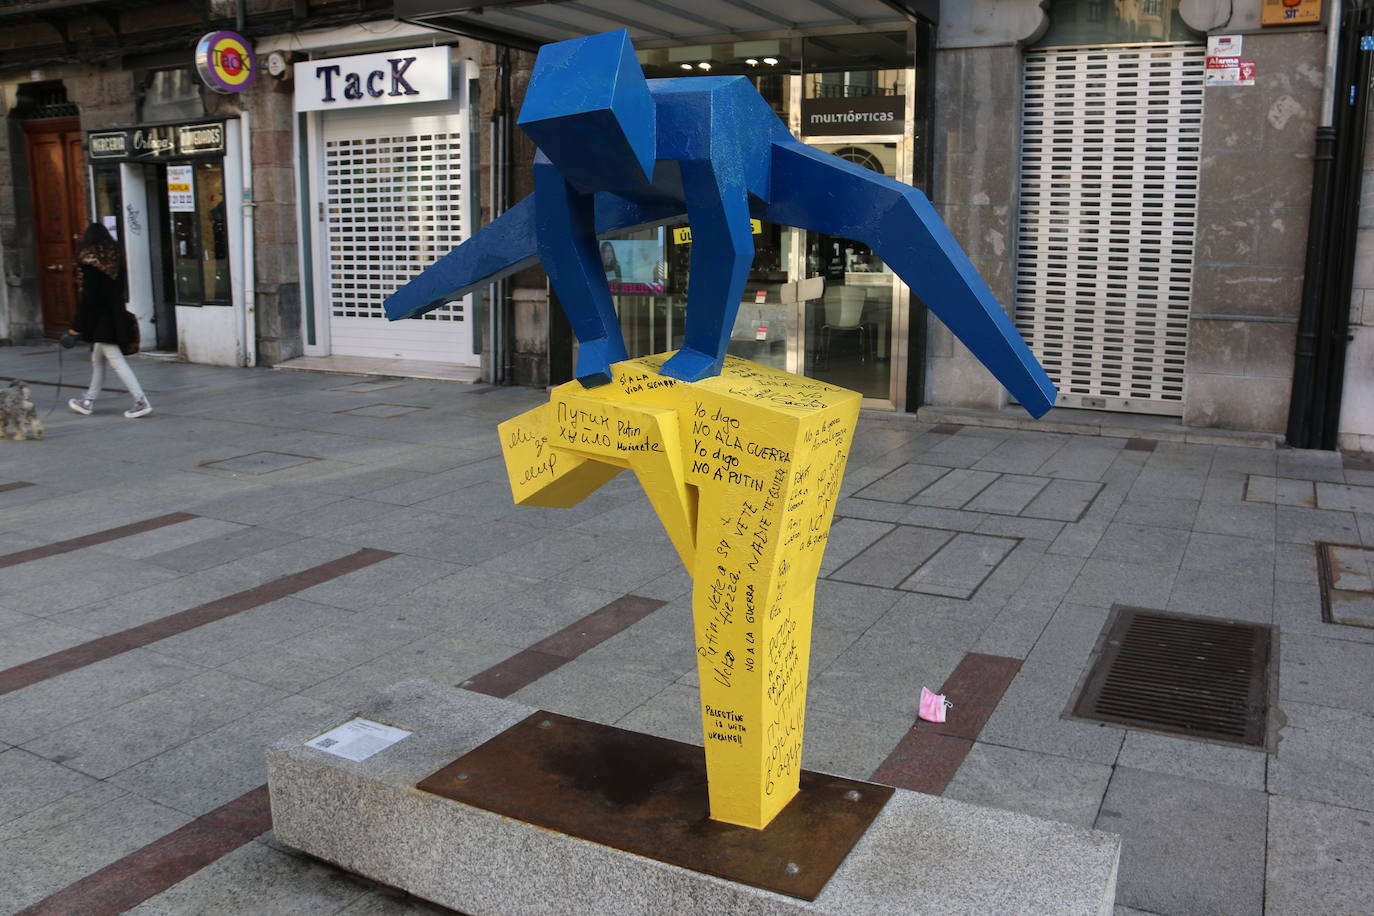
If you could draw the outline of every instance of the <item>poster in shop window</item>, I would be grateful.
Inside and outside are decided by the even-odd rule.
[[[170,212],[194,212],[195,208],[193,185],[193,165],[168,165],[167,170],[167,182],[168,208]]]

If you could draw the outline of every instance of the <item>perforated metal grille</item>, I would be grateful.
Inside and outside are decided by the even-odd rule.
[[[1027,55],[1024,93],[1016,317],[1018,327],[1060,389],[1061,405],[1181,415],[1196,228],[1205,51],[1194,43],[1039,50]]]
[[[325,197],[328,227],[328,286],[331,315],[337,318],[376,318],[384,321],[383,300],[428,265],[458,245],[467,235],[464,177],[465,152],[461,133],[466,114],[417,120],[405,133],[326,137],[324,144],[326,175]],[[423,317],[428,321],[449,322],[465,320],[462,302],[434,310]]]
[[[1261,745],[1265,742],[1272,630],[1265,626],[1117,606],[1109,623],[1101,654],[1087,676],[1074,709],[1075,715],[1130,726],[1248,745]]]

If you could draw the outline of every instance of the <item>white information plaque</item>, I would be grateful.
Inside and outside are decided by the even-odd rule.
[[[413,733],[362,718],[356,718],[304,743],[308,746],[353,761],[362,761],[409,736]]]

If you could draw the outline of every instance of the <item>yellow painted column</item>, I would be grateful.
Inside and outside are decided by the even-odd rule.
[[[624,467],[635,471],[693,579],[693,610],[711,815],[716,820],[762,829],[798,790],[815,584],[858,414],[860,394],[730,357],[719,377],[687,384],[656,375],[667,354],[615,364],[612,383],[592,390],[571,382],[552,391],[549,403],[501,425],[502,443],[517,504],[572,506]]]

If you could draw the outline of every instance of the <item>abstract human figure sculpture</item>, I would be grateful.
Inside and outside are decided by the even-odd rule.
[[[588,388],[610,381],[609,365],[627,357],[599,253],[597,234],[688,218],[692,227],[691,276],[683,347],[662,366],[662,375],[693,382],[719,373],[754,254],[750,216],[864,242],[908,285],[1033,416],[1040,416],[1054,404],[1055,388],[933,207],[920,191],[796,141],[745,76],[645,80],[624,30],[544,46],[536,62],[518,122],[540,148],[535,163],[535,193],[425,270],[385,302],[390,319],[418,316],[460,293],[532,265],[536,256],[543,263],[580,345],[575,375]]]
[[[761,830],[798,792],[814,589],[862,399],[854,392],[724,355],[753,256],[751,216],[867,242],[1036,417],[1052,406],[1055,388],[922,193],[796,141],[743,76],[644,81],[625,31],[545,45],[536,62],[519,122],[536,142],[535,192],[398,290],[385,304],[390,319],[418,316],[456,294],[542,261],[579,341],[577,380],[555,388],[548,403],[501,424],[500,435],[514,498],[521,505],[572,507],[625,468],[635,472],[693,581],[693,613],[711,818]],[[691,273],[684,344],[677,352],[628,360],[606,279],[615,253],[604,259],[597,233],[682,220],[685,214],[692,226]]]

